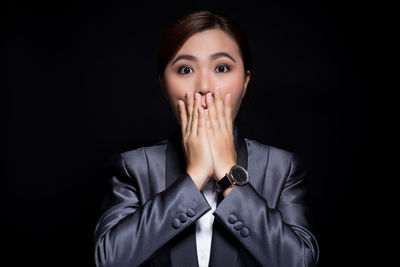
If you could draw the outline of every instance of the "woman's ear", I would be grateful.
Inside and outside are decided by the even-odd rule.
[[[168,103],[168,95],[167,95],[165,83],[164,78],[159,75],[158,76],[158,77],[161,89],[164,97],[167,101]]]
[[[242,98],[244,97],[247,90],[248,85],[251,77],[251,72],[248,70],[247,70],[245,75],[244,88]]]

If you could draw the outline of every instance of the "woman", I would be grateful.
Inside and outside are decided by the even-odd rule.
[[[319,252],[317,242],[310,230],[305,202],[306,189],[304,183],[306,171],[295,154],[240,137],[235,120],[251,76],[252,64],[249,48],[243,34],[233,22],[224,16],[207,11],[198,11],[182,17],[170,27],[161,41],[158,55],[159,77],[164,96],[170,104],[180,126],[173,136],[152,146],[143,147],[120,154],[112,162],[111,189],[104,203],[104,213],[98,222],[95,232],[95,259],[97,266],[306,266],[315,266],[318,260]]]

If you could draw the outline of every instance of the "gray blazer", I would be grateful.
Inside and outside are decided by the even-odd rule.
[[[103,204],[103,214],[95,227],[95,261],[98,266],[185,266],[198,266],[195,236],[195,221],[212,208],[196,186],[187,172],[181,142],[181,133],[179,127],[171,137],[152,146],[143,147],[120,154],[111,161],[111,186]],[[217,207],[213,214],[217,218],[214,222],[209,266],[315,266],[319,257],[319,249],[316,239],[311,232],[308,216],[308,209],[305,203],[306,186],[304,180],[307,172],[296,154],[266,145],[253,140],[240,137],[235,124],[234,137],[238,163],[246,168],[250,177],[250,182],[243,186],[235,186],[226,198],[219,194]]]

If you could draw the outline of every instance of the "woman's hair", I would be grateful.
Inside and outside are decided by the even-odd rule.
[[[185,42],[188,39],[194,34],[200,32],[211,29],[219,29],[225,32],[235,40],[240,50],[240,54],[244,64],[244,73],[248,70],[252,71],[253,64],[251,55],[247,40],[237,24],[225,16],[206,10],[201,10],[185,15],[173,23],[168,29],[161,40],[160,43],[157,56],[158,69],[158,73],[161,78],[163,78],[165,69],[168,63],[175,55]]]
[[[234,21],[223,15],[212,12],[208,10],[202,10],[193,12],[186,15],[175,21],[167,30],[161,40],[159,45],[157,57],[158,74],[162,83],[164,79],[164,72],[167,65],[173,58],[188,38],[189,39],[193,34],[211,29],[219,29],[223,31],[236,41],[239,48],[241,57],[244,65],[244,74],[248,71],[253,72],[253,61],[247,40],[244,34],[239,27]],[[242,102],[247,102],[249,92],[248,88],[246,94]]]

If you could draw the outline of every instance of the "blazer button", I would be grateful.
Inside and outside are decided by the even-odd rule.
[[[172,226],[176,229],[180,227],[181,225],[181,223],[179,219],[178,218],[174,218],[173,223],[172,221]]]
[[[195,215],[195,211],[193,209],[189,208],[187,210],[187,215],[191,217],[193,217]]]
[[[243,237],[247,237],[249,234],[249,229],[247,227],[243,227],[240,232],[240,235]]]
[[[228,222],[232,224],[236,222],[237,221],[237,217],[233,214],[230,214],[228,217]]]
[[[186,214],[185,213],[181,213],[178,217],[179,219],[182,223],[186,222],[188,218]]]
[[[242,229],[243,225],[242,221],[238,221],[233,225],[235,226],[233,226],[235,230],[239,230]]]

